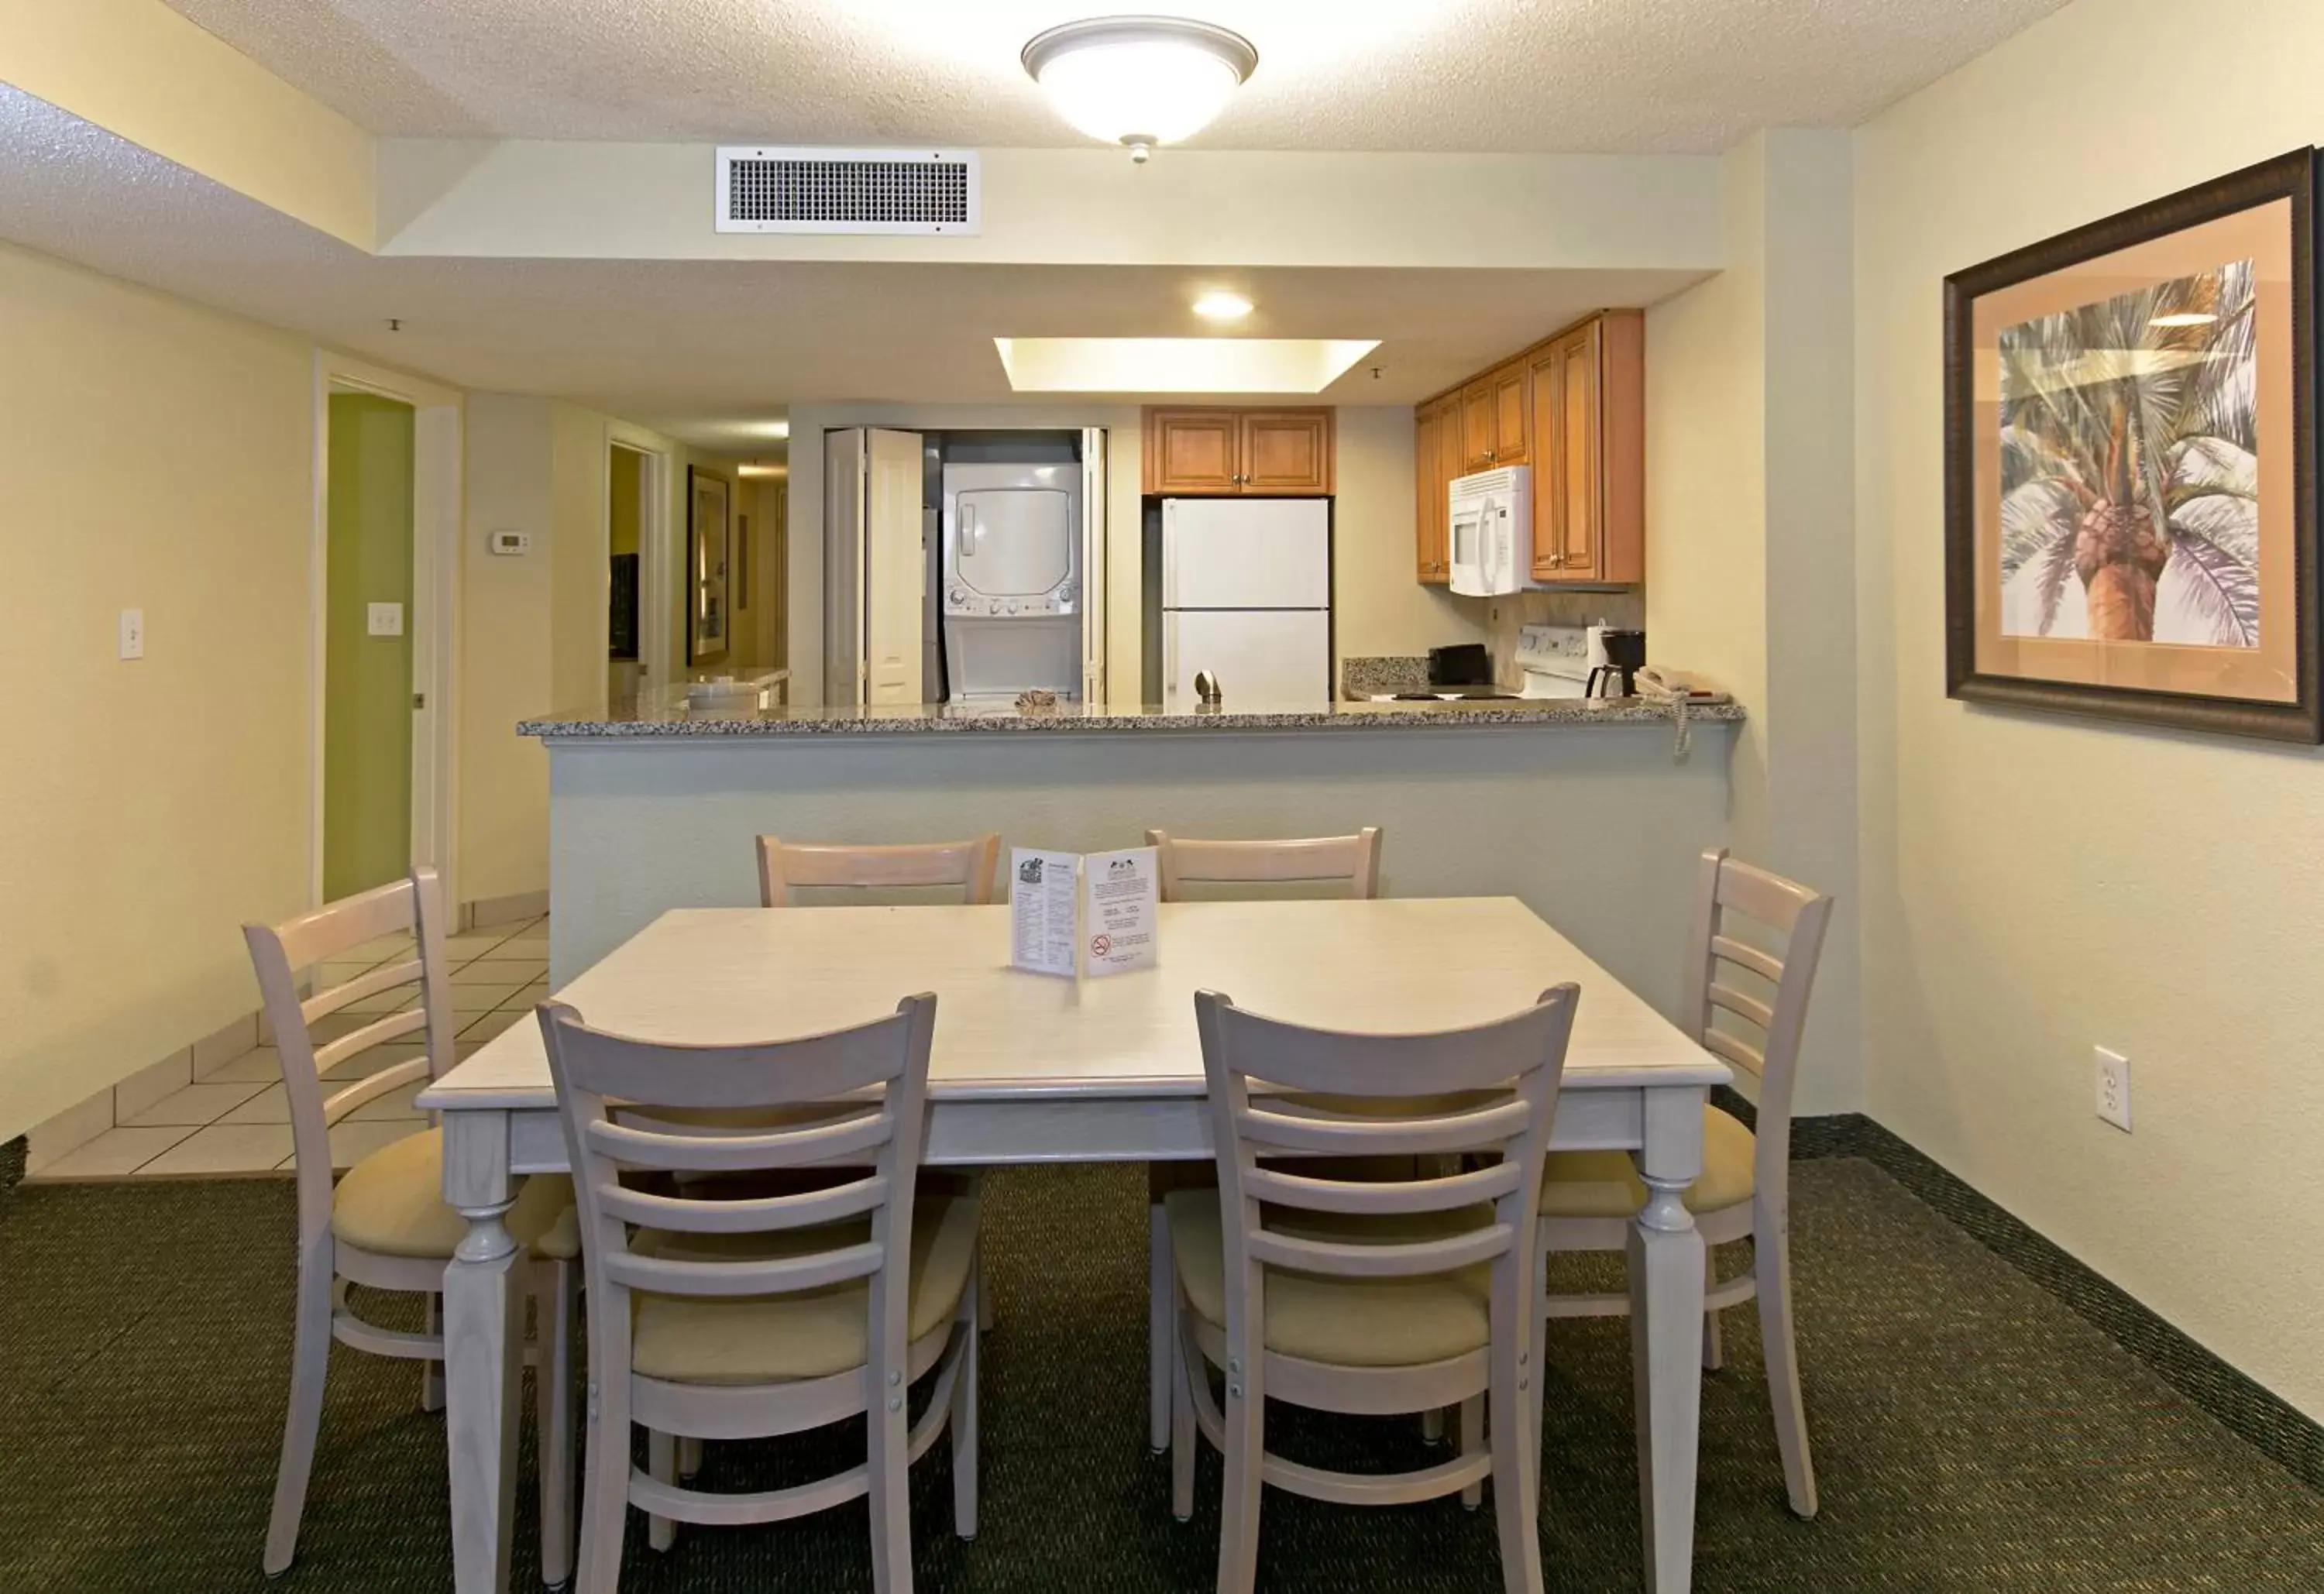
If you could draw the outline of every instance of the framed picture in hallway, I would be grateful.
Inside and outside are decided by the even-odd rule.
[[[2310,743],[2324,742],[2324,700],[2319,696],[2315,242],[2319,161],[2306,149],[2045,240],[1945,279],[1945,376],[1948,691],[1954,698]]]
[[[689,465],[688,568],[690,591],[687,633],[687,663],[693,667],[723,662],[728,651],[731,543],[729,509],[729,484],[725,479]]]

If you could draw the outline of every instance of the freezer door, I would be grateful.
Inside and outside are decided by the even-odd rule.
[[[1205,669],[1218,679],[1227,712],[1287,707],[1312,708],[1331,698],[1331,655],[1328,612],[1318,610],[1267,612],[1198,611],[1166,612],[1164,618],[1164,707],[1185,711],[1198,705],[1193,681]]]
[[[1163,503],[1164,606],[1175,609],[1325,609],[1331,603],[1329,509],[1322,499],[1248,500],[1171,499]]]

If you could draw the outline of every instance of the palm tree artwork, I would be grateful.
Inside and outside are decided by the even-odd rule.
[[[2254,262],[2244,260],[2009,327],[1999,334],[2001,631],[2004,635],[2246,649],[2258,647],[2260,618],[2257,392]]]

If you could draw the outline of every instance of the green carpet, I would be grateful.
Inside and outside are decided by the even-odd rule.
[[[1812,1525],[1786,1513],[1750,1313],[1729,1313],[1729,1368],[1706,1379],[1696,1586],[1702,1590],[2314,1590],[2324,1588],[2324,1521],[2316,1497],[2079,1318],[1866,1163],[1836,1159],[1794,1169],[1803,1352],[1824,1510]],[[442,1421],[417,1410],[418,1369],[337,1350],[298,1564],[272,1586],[258,1572],[287,1379],[293,1193],[288,1182],[31,1186],[0,1217],[0,1588],[11,1590],[383,1590],[449,1585]],[[988,1266],[1002,1321],[986,1344],[982,1535],[970,1545],[950,1535],[948,1458],[940,1444],[914,1472],[918,1587],[932,1591],[1191,1590],[1213,1580],[1219,1466],[1205,1453],[1192,1525],[1169,1518],[1167,1463],[1144,1446],[1144,1187],[1137,1169],[1011,1170],[988,1181]],[[1635,1590],[1640,1564],[1625,1324],[1606,1321],[1561,1324],[1550,1344],[1542,1519],[1548,1587],[1562,1590]],[[1328,1506],[1268,1493],[1259,1581],[1263,1589],[1401,1594],[1499,1588],[1490,1516],[1450,1502],[1378,1511]],[[653,1555],[633,1515],[625,1589],[822,1591],[870,1588],[861,1504],[800,1523],[745,1530],[683,1529],[675,1552]],[[1415,1424],[1347,1421],[1277,1408],[1270,1442],[1296,1456],[1360,1468],[1405,1465],[1422,1452]],[[706,1482],[754,1488],[844,1457],[861,1438],[842,1427],[804,1446],[714,1446]],[[529,1444],[514,1587],[538,1589]]]

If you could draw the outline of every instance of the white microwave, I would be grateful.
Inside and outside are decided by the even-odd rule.
[[[1520,465],[1457,477],[1450,484],[1449,580],[1452,593],[1471,596],[1497,596],[1531,590],[1533,510],[1531,467]]]

